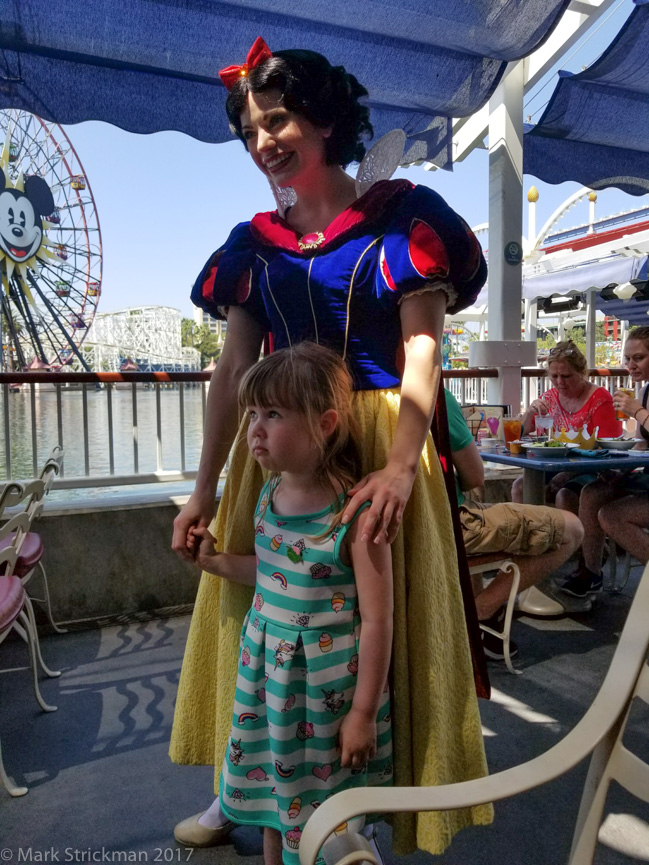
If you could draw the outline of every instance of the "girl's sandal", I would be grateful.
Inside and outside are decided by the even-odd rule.
[[[206,812],[201,812],[182,821],[175,826],[174,831],[175,840],[186,847],[202,848],[216,846],[226,842],[235,824],[229,821],[221,827],[215,828],[206,827],[197,821]]]

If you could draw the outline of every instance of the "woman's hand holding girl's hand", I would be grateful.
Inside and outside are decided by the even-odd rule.
[[[632,418],[634,417],[636,412],[643,407],[641,402],[634,397],[636,396],[631,396],[622,389],[615,390],[613,397],[613,404],[615,409],[620,411]]]
[[[187,548],[193,551],[193,559],[198,566],[209,572],[213,572],[214,561],[217,554],[215,545],[217,541],[207,528],[201,527],[191,526],[188,532],[187,539]]]
[[[378,544],[382,536],[386,536],[389,544],[394,541],[403,517],[403,513],[414,483],[415,471],[404,467],[388,463],[383,469],[371,473],[356,484],[349,492],[350,499],[342,518],[343,524],[349,522],[363,503],[367,501],[371,502],[365,521],[365,531],[360,540],[365,542],[371,540]]]
[[[191,562],[196,562],[195,538],[189,533],[196,527],[206,527],[212,522],[215,512],[215,496],[211,495],[205,498],[199,496],[194,491],[186,504],[175,519],[172,542],[172,549],[182,558]]]
[[[377,742],[376,723],[374,718],[370,719],[367,715],[352,707],[343,720],[339,730],[339,740],[338,744],[341,752],[341,767],[359,768],[363,767],[375,756]]]

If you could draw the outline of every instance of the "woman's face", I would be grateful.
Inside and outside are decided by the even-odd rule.
[[[548,376],[553,386],[557,388],[558,392],[569,397],[575,397],[579,395],[583,388],[585,380],[564,358],[548,363]]]
[[[624,351],[624,357],[626,365],[634,382],[649,381],[649,349],[642,340],[627,340]]]
[[[331,128],[322,129],[314,125],[300,115],[286,109],[282,103],[281,93],[277,90],[269,90],[262,93],[248,93],[247,105],[241,115],[242,133],[254,162],[278,187],[289,186],[298,187],[308,185],[325,165],[325,139],[331,135]]]

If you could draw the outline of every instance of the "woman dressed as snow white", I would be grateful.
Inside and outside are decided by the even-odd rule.
[[[368,93],[343,67],[332,67],[322,55],[304,50],[271,51],[258,38],[243,66],[225,69],[220,75],[229,92],[226,105],[230,123],[252,158],[290,207],[259,214],[237,226],[206,264],[191,294],[195,304],[228,322],[227,337],[210,386],[202,454],[195,491],[175,521],[173,547],[183,558],[193,559],[190,526],[209,526],[214,519],[217,483],[238,429],[237,388],[242,375],[259,357],[264,335],[270,332],[275,350],[307,339],[335,349],[347,361],[355,385],[354,411],[363,435],[364,476],[353,488],[343,521],[369,500],[367,544],[384,532],[392,545],[395,613],[392,676],[395,753],[393,778],[396,785],[439,785],[485,775],[486,767],[449,504],[440,463],[430,432],[439,383],[444,315],[471,305],[487,276],[480,245],[462,219],[432,190],[400,180],[358,185],[343,169],[366,154],[361,138],[372,135],[368,109],[358,101]],[[252,590],[204,572],[201,580],[182,670],[170,752],[174,762],[215,765],[217,783],[230,732],[241,624],[251,604]],[[249,455],[244,435],[237,440],[213,532],[222,551],[248,555],[254,551],[253,513],[263,482],[260,467]],[[402,855],[418,847],[438,855],[463,826],[491,822],[491,809],[486,806],[461,811],[402,815],[395,819],[394,849]],[[176,838],[183,843],[206,846],[219,841],[229,827],[223,825],[217,801],[211,809],[176,826]]]

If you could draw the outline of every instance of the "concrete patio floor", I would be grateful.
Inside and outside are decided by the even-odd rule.
[[[13,799],[0,787],[0,863],[105,861],[186,862],[226,865],[262,865],[260,832],[244,827],[235,830],[228,845],[207,850],[187,851],[174,843],[171,829],[177,820],[205,808],[210,800],[212,776],[211,768],[173,766],[166,756],[174,702],[189,616],[53,635],[41,639],[45,662],[64,672],[59,679],[42,680],[42,693],[59,711],[47,715],[39,710],[31,689],[25,646],[19,641],[5,642],[0,649],[0,735],[6,769],[16,782],[30,787],[27,796]],[[541,754],[566,734],[583,715],[602,682],[640,574],[637,566],[622,594],[603,594],[588,614],[573,614],[555,621],[519,617],[513,634],[520,647],[519,676],[509,674],[502,663],[490,663],[494,699],[481,704],[486,746],[491,771],[501,770]],[[484,863],[551,865],[566,862],[586,768],[585,764],[549,785],[497,805],[494,826],[463,832],[441,858],[419,853],[400,861],[410,864],[477,865]],[[607,802],[607,838],[639,845],[645,852],[637,860],[600,843],[595,860],[598,865],[621,865],[630,861],[649,861],[649,846],[642,827],[619,815],[632,814],[649,823],[649,808],[614,785]],[[649,712],[635,708],[629,733],[635,750],[649,760]],[[397,861],[390,851],[390,830],[383,825],[379,832],[386,865]]]

